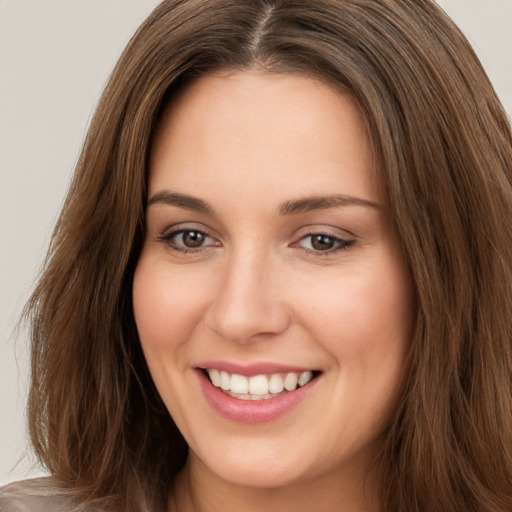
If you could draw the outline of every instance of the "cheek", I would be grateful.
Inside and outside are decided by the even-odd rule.
[[[413,330],[414,296],[405,266],[396,264],[397,259],[386,258],[367,266],[363,271],[351,274],[346,273],[338,280],[333,278],[328,286],[312,288],[308,299],[309,309],[304,302],[301,309],[309,312],[304,320],[317,340],[329,354],[337,377],[333,383],[341,403],[351,403],[354,409],[359,411],[362,429],[370,419],[379,423],[387,417],[395,401],[402,379]]]
[[[196,280],[186,272],[169,272],[168,262],[156,260],[142,253],[135,272],[133,286],[133,306],[135,319],[140,339],[145,351],[150,347],[156,349],[165,350],[170,348],[174,350],[189,338],[204,308],[201,302],[202,294],[198,290]]]
[[[169,263],[143,251],[136,268],[133,283],[133,312],[142,349],[153,380],[163,400],[175,421],[183,423],[183,415],[184,407],[182,394],[176,392],[182,385],[182,373],[188,369],[187,362],[188,341],[193,335],[200,309],[196,289],[182,273],[169,271]]]
[[[307,317],[307,321],[325,342],[332,341],[332,349],[334,350],[342,345],[346,348],[357,351],[369,345],[375,345],[375,340],[386,340],[390,343],[401,343],[410,336],[412,320],[413,304],[412,294],[406,281],[400,274],[384,277],[373,270],[365,275],[344,276],[339,281],[332,279],[327,286],[310,289],[310,293],[301,297],[304,303],[301,308]],[[336,340],[342,340],[341,344]]]
[[[356,439],[370,437],[377,438],[391,419],[398,400],[413,329],[414,299],[408,279],[401,270],[393,273],[368,272],[365,279],[346,279],[336,292],[329,293],[321,303],[317,302],[316,312],[310,322],[316,322],[318,339],[329,354],[336,370],[332,386],[338,403],[346,405],[338,411],[340,425],[346,415],[351,415],[350,430]]]

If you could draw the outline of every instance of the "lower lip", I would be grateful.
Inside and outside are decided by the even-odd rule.
[[[202,370],[197,371],[203,392],[211,406],[223,417],[229,420],[249,424],[261,423],[274,420],[286,414],[306,398],[315,386],[320,377],[315,378],[303,387],[299,387],[295,391],[287,392],[273,398],[261,400],[245,400],[232,397],[226,394],[218,388],[214,386]]]

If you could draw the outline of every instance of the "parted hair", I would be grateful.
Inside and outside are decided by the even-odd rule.
[[[31,327],[32,360],[28,418],[31,440],[38,458],[53,475],[82,501],[115,511],[164,510],[169,490],[187,455],[187,446],[156,391],[142,354],[132,311],[132,280],[144,237],[149,154],[152,135],[165,105],[173,101],[174,93],[195,78],[219,70],[243,70],[256,67],[268,73],[292,73],[314,76],[353,96],[364,115],[380,177],[386,192],[388,213],[397,230],[416,291],[416,321],[398,409],[383,435],[382,448],[377,463],[382,476],[382,512],[503,512],[512,510],[512,145],[510,123],[484,71],[469,44],[447,15],[431,0],[165,0],[140,27],[118,61],[95,112],[60,216],[55,228],[41,277],[25,312]]]

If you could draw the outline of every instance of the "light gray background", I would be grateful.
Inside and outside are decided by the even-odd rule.
[[[24,412],[28,374],[28,352],[25,332],[14,333],[18,317],[32,287],[46,249],[53,224],[62,201],[91,115],[106,80],[116,60],[132,33],[159,0],[0,0],[0,320],[0,484],[41,473],[28,452],[25,430]],[[439,0],[439,4],[452,16],[466,34],[482,60],[510,116],[512,112],[512,0]]]

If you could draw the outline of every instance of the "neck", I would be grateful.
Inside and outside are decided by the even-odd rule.
[[[237,512],[241,510],[245,512],[288,512],[309,512],[313,510],[320,512],[379,512],[376,471],[362,472],[356,470],[352,467],[350,471],[341,470],[311,479],[305,479],[283,487],[275,488],[263,488],[238,485],[223,480],[209,470],[198,458],[191,454],[185,466],[175,480],[169,503],[169,512]],[[364,473],[366,477],[360,477]]]

